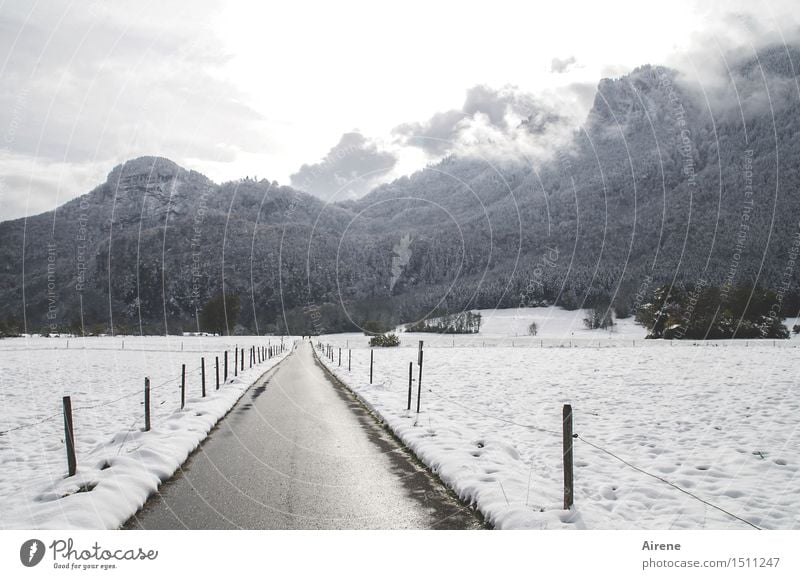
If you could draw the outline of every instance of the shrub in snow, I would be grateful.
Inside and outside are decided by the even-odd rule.
[[[392,333],[393,334],[383,334],[375,336],[370,339],[369,345],[372,347],[392,347],[400,345],[400,341],[397,335]]]

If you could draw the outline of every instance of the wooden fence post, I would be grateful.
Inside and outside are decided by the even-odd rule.
[[[417,404],[416,411],[418,413],[420,412],[421,396],[422,375],[423,369],[423,351],[420,346],[419,356],[418,362],[419,362],[418,388]],[[420,341],[420,345],[423,343]]]
[[[147,377],[145,377],[144,394],[144,402],[145,432],[150,431],[151,424],[150,423],[150,379]]]
[[[341,348],[339,348],[338,355],[338,365],[340,368],[341,364]]]
[[[219,362],[219,357],[215,355],[215,372],[216,386],[216,390],[218,390],[220,385]]]
[[[244,350],[242,347],[241,352],[241,367],[240,369],[243,373],[244,369],[245,359],[244,353]]]
[[[348,372],[352,371],[351,370],[351,359],[352,351],[350,350],[348,350]]]
[[[234,367],[234,377],[238,376],[239,358],[239,353],[238,345],[237,345],[235,350]]]
[[[573,506],[574,500],[573,461],[573,419],[572,408],[570,404],[565,404],[563,407],[563,452],[564,477],[564,509],[568,510]]]
[[[373,366],[374,354],[374,350],[370,349],[370,384],[374,383],[373,382]]]
[[[224,353],[224,366],[223,381],[227,383],[228,371],[228,353],[227,348]]]
[[[185,397],[186,375],[186,365],[182,364],[181,387],[181,409],[183,409],[185,405]]]
[[[418,391],[416,412],[420,413],[421,395],[422,376],[423,370],[423,348],[424,342],[420,340],[418,347],[418,363],[419,367],[418,382]]]
[[[413,362],[409,362],[409,367],[408,390],[408,397],[407,410],[411,410],[412,397],[412,393],[413,371]]]
[[[206,391],[205,370],[205,361],[204,357],[201,357],[201,387],[202,397],[206,397]]]
[[[62,400],[64,418],[65,438],[68,467],[68,476],[74,476],[76,473],[76,462],[73,425],[71,401],[71,396],[64,396]]]

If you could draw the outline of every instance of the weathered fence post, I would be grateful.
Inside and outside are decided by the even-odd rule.
[[[573,506],[574,500],[573,461],[573,419],[572,408],[570,404],[563,405],[563,456],[564,478],[564,509],[568,510]]]
[[[351,361],[352,351],[350,350],[348,350],[348,372],[352,371],[351,370]]]
[[[420,412],[421,396],[422,374],[423,370],[423,352],[420,348],[419,355],[419,363],[418,386],[418,391],[416,412],[418,413]]]
[[[144,404],[145,432],[150,431],[151,424],[150,423],[150,379],[147,377],[145,377],[144,392]]]
[[[409,367],[408,390],[408,397],[407,410],[411,411],[410,410],[412,401],[412,393],[413,371],[413,362],[409,362]]]
[[[224,366],[223,381],[227,383],[228,371],[228,352],[229,351],[225,350],[224,355]]]
[[[338,355],[338,365],[340,368],[341,364],[341,348],[339,348]]]
[[[420,413],[421,395],[422,376],[423,370],[423,341],[419,340],[418,363],[419,367],[418,382],[418,391],[416,412]]]
[[[219,357],[215,355],[215,374],[216,386],[216,390],[219,390],[220,383],[219,364]]]
[[[241,364],[240,371],[244,371],[245,358],[244,354],[244,350],[242,347],[241,352]]]
[[[238,376],[239,358],[239,351],[238,344],[235,349],[234,368],[234,377]]]
[[[201,357],[201,387],[202,397],[206,397],[206,391],[205,370],[205,361],[204,357]]]
[[[64,396],[62,400],[64,418],[65,438],[68,467],[68,476],[74,476],[76,473],[76,462],[73,425],[71,401],[71,396]]]
[[[181,388],[181,409],[183,409],[185,405],[185,397],[186,375],[186,365],[182,363],[181,385],[180,390]]]
[[[374,383],[373,382],[373,366],[374,354],[374,350],[370,349],[370,384]]]

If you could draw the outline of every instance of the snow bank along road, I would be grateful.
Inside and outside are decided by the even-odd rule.
[[[226,381],[222,371],[220,387],[216,390],[215,357],[222,361],[226,350],[230,359],[246,346],[275,347],[268,337],[193,337],[85,337],[71,340],[44,338],[14,338],[2,341],[0,363],[5,371],[0,376],[0,529],[114,529],[132,516],[164,480],[168,479],[255,381],[287,355],[291,345],[236,372],[231,369]],[[72,396],[77,463],[76,476],[67,477],[64,442],[64,424],[60,407],[62,394]],[[144,432],[143,377],[151,378],[151,431]],[[201,356],[206,361],[207,396],[201,396]],[[181,364],[186,364],[185,408],[181,408]]]
[[[199,528],[212,529],[243,528],[267,529],[400,528],[481,528],[481,521],[408,453],[352,396],[330,380],[314,359],[310,343],[305,341],[277,369],[259,380],[176,475],[124,526],[131,529]]]

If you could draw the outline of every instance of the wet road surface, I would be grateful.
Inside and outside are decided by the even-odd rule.
[[[460,502],[404,449],[346,390],[332,382],[313,357],[311,344],[304,340],[291,355],[252,386],[199,449],[123,528],[135,529],[475,529],[484,527],[480,519]]]

